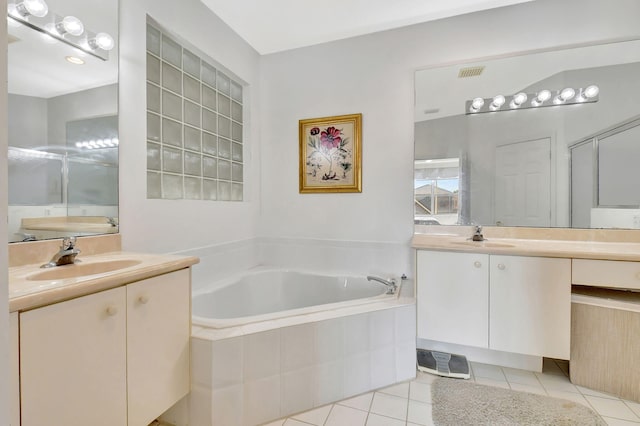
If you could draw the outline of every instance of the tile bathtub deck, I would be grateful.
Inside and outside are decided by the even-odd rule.
[[[431,384],[436,376],[418,372],[416,379],[318,408],[270,423],[265,426],[428,426],[433,425],[431,418]],[[543,373],[537,373],[471,362],[472,372],[471,380],[476,383],[568,399],[586,405],[600,415],[609,426],[640,425],[640,404],[618,398],[614,396],[573,385],[568,379],[568,362],[545,359]]]

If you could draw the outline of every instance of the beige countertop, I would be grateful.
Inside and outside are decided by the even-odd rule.
[[[492,254],[509,255],[587,259],[634,261],[640,261],[640,242],[616,242],[561,240],[541,239],[495,238],[488,238],[481,242],[475,242],[464,236],[432,233],[433,234],[414,234],[412,241],[412,247],[416,249],[451,251],[462,252],[476,252]]]
[[[112,252],[85,256],[79,255],[76,260],[81,260],[76,264],[43,269],[40,263],[9,267],[9,304],[10,312],[27,310],[117,287],[144,279],[189,267],[198,263],[199,259],[195,257],[157,254],[147,254],[124,252]],[[34,275],[48,271],[63,271],[63,275],[74,275],[70,268],[80,267],[89,269],[99,263],[125,261],[134,260],[137,264],[112,271],[59,279],[33,280]],[[68,268],[63,270],[57,268]]]

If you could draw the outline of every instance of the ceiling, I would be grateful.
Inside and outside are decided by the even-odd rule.
[[[391,29],[468,13],[525,2],[533,0],[326,0],[313,2],[302,0],[200,0],[262,55]]]

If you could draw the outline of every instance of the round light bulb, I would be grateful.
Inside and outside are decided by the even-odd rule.
[[[499,109],[505,102],[506,100],[504,96],[502,95],[498,95],[493,98],[490,108],[493,110]]]
[[[592,98],[598,95],[599,93],[599,87],[595,85],[591,85],[584,89],[583,94],[585,98]]]
[[[115,44],[114,40],[109,34],[103,32],[99,33],[95,36],[95,42],[97,46],[98,47],[102,49],[107,51],[113,49],[113,48]]]
[[[81,21],[77,18],[73,16],[66,16],[56,25],[56,29],[61,36],[67,33],[72,35],[77,36],[81,35],[84,31],[84,27]]]
[[[478,110],[484,105],[484,99],[479,97],[472,100],[471,106],[475,109]]]
[[[575,90],[572,88],[566,88],[561,91],[559,96],[562,101],[565,102],[568,100],[572,99],[575,95]]]
[[[21,16],[26,17],[32,15],[36,17],[43,17],[47,15],[48,11],[48,6],[44,0],[25,0],[21,3],[16,3],[16,10]]]
[[[538,94],[536,100],[541,103],[542,103],[550,99],[551,97],[551,92],[548,90],[545,89],[537,93]]]
[[[523,104],[527,100],[527,96],[525,93],[521,92],[513,96],[513,101],[516,106],[519,106]]]

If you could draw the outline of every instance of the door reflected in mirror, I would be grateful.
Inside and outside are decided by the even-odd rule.
[[[46,14],[21,14],[13,1],[8,1],[8,132],[9,136],[8,171],[9,207],[8,242],[29,241],[73,235],[79,236],[118,232],[118,118],[117,101],[118,91],[117,0],[90,2],[79,0],[46,0]],[[82,24],[67,29],[61,22],[68,16],[76,17]],[[114,43],[113,48],[103,42],[110,38]]]
[[[640,40],[628,41],[549,51],[416,71],[414,218],[417,233],[420,226],[441,224],[581,228],[640,228],[640,200],[636,186],[640,149],[637,137],[640,120]],[[458,159],[458,168],[425,167],[448,159]],[[456,174],[456,187],[449,183],[451,174]],[[445,200],[455,198],[457,205]]]

